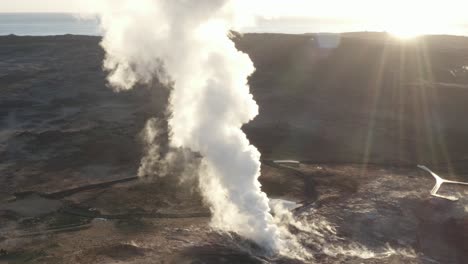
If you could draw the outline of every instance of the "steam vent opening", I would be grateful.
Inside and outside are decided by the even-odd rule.
[[[202,263],[209,264],[232,263],[292,264],[319,263],[465,263],[468,258],[468,127],[463,118],[468,111],[468,33],[467,3],[457,0],[435,1],[351,1],[205,0],[193,1],[171,0],[21,0],[0,2],[0,263]]]

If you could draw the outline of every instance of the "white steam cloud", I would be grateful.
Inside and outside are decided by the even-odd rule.
[[[170,96],[169,109],[170,113],[169,126],[171,148],[188,148],[203,155],[199,180],[202,193],[211,206],[213,216],[211,225],[222,230],[235,232],[260,244],[274,252],[280,252],[286,249],[279,230],[269,212],[268,197],[261,191],[258,179],[260,172],[260,154],[255,147],[251,145],[241,129],[242,125],[252,120],[258,113],[258,107],[249,91],[246,78],[254,71],[253,64],[247,55],[236,49],[228,34],[244,17],[238,17],[238,1],[228,0],[199,0],[195,1],[179,0],[103,0],[98,3],[104,34],[102,45],[106,52],[104,67],[109,71],[108,82],[117,90],[131,89],[137,83],[149,83],[155,78],[173,88]],[[157,148],[150,149],[148,153],[157,155]],[[151,167],[142,167],[140,173],[144,173]],[[156,135],[148,134],[150,139]]]
[[[238,22],[249,21],[254,10],[249,0],[93,0],[91,5],[100,16],[104,35],[102,45],[106,52],[104,66],[109,72],[108,81],[116,91],[132,89],[136,84],[150,84],[156,79],[171,88],[168,110],[170,114],[168,122],[170,139],[169,154],[162,157],[158,139],[161,135],[161,122],[156,119],[149,120],[141,136],[148,145],[138,173],[142,176],[157,174],[161,176],[174,172],[173,164],[184,163],[191,156],[185,152],[187,148],[202,155],[201,164],[194,164],[199,170],[198,177],[199,186],[212,211],[212,226],[221,230],[235,232],[258,243],[271,252],[309,261],[313,259],[311,253],[314,249],[330,256],[342,255],[363,258],[382,258],[395,254],[414,256],[412,252],[402,252],[388,248],[376,253],[358,244],[348,244],[338,236],[334,227],[318,216],[311,219],[296,217],[280,203],[271,203],[275,217],[271,216],[268,198],[261,190],[258,178],[260,174],[260,153],[249,142],[241,127],[258,115],[258,107],[249,91],[246,78],[255,70],[249,57],[236,49],[229,36],[229,31],[243,25]],[[259,0],[268,8],[269,1]]]

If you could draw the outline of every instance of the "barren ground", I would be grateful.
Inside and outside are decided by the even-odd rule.
[[[299,202],[302,206],[293,211],[296,219],[316,227],[313,231],[290,228],[313,255],[317,263],[464,263],[468,257],[468,190],[457,186],[444,187],[440,191],[461,197],[457,203],[428,196],[435,181],[426,173],[416,169],[417,164],[425,164],[445,178],[467,181],[468,125],[463,121],[468,109],[468,38],[436,35],[413,42],[400,43],[380,33],[355,33],[338,36],[316,35],[247,34],[235,39],[237,46],[251,56],[258,71],[249,79],[253,94],[261,109],[260,115],[244,128],[250,140],[262,153],[262,187],[269,197]],[[203,203],[194,183],[181,183],[177,175],[147,179],[134,179],[144,147],[138,136],[148,118],[155,116],[163,118],[168,91],[156,84],[117,94],[107,87],[100,65],[103,57],[98,38],[81,36],[37,37],[0,36],[0,263],[302,263],[288,258],[264,256],[258,246],[233,234],[221,234],[209,228],[209,210]],[[296,159],[302,162],[297,168],[274,165],[273,159]]]

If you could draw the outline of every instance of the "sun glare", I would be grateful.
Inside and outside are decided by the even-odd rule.
[[[391,28],[390,26],[387,31],[389,34],[393,36],[402,40],[407,40],[415,38],[424,34],[424,30],[405,26],[398,27],[400,26]]]
[[[420,0],[405,1],[401,0],[390,1],[382,8],[380,12],[377,12],[370,17],[368,23],[372,24],[376,23],[381,30],[388,32],[395,37],[404,40],[411,39],[422,35],[433,34],[451,34],[455,33],[460,22],[460,13],[459,9],[463,9],[467,4],[461,1],[455,0],[451,1],[451,5],[442,5],[436,1]]]

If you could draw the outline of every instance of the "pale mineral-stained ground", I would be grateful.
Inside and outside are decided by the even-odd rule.
[[[463,120],[468,110],[468,39],[463,37],[439,36],[412,42],[401,43],[381,33],[352,33],[339,36],[317,35],[246,34],[235,39],[237,46],[251,56],[258,71],[249,79],[253,94],[260,107],[260,116],[244,128],[250,140],[262,152],[262,189],[272,198],[297,202],[300,206],[292,211],[296,223],[288,226],[318,263],[464,263],[468,257],[468,189],[461,186],[443,186],[439,192],[459,197],[456,203],[429,195],[435,179],[415,166],[422,163],[444,178],[461,181],[467,180],[468,126]],[[101,65],[103,54],[97,37],[73,36],[45,37],[23,37],[7,36],[0,39],[0,263],[309,263],[282,256],[266,256],[258,246],[234,234],[222,234],[209,227],[210,211],[199,194],[194,179],[182,181],[177,173],[159,177],[135,178],[144,147],[139,135],[147,119],[154,116],[164,119],[168,90],[156,83],[148,87],[142,86],[127,92],[115,93],[107,87]],[[273,160],[301,160],[300,165],[276,164]],[[299,228],[297,222],[309,228]]]

